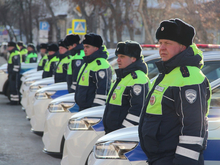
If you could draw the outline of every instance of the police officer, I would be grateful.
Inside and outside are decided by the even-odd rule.
[[[21,60],[20,53],[18,48],[16,44],[17,43],[10,41],[12,42],[8,42],[8,50],[10,54],[8,61],[8,67],[7,67],[9,83],[10,97],[9,95],[11,105],[15,105],[19,104],[20,100],[19,90],[20,86],[20,76]]]
[[[66,36],[64,40],[64,44],[67,45],[69,52],[71,60],[70,61],[68,68],[67,74],[67,78],[68,92],[70,93],[75,92],[76,86],[76,82],[79,71],[84,62],[83,59],[84,55],[85,56],[83,44],[79,43],[80,39],[79,35],[71,34],[70,34]]]
[[[112,84],[108,96],[106,103],[106,106],[103,118],[103,122],[105,129],[106,134],[115,130],[125,127],[133,126],[138,125],[139,121],[139,117],[144,104],[145,98],[148,92],[150,82],[147,76],[147,64],[143,61],[141,53],[142,51],[140,44],[134,41],[126,41],[124,42],[119,42],[116,49],[115,53],[118,58],[117,60],[119,68],[115,70],[117,77],[116,81]]]
[[[36,50],[34,44],[30,43],[29,43],[27,48],[28,52],[28,55],[26,57],[25,63],[36,63],[38,58],[38,56],[36,52]]]
[[[28,51],[26,47],[23,43],[23,41],[19,41],[18,43],[17,41],[17,45],[18,45],[20,49],[20,53],[22,61],[23,62],[25,62]]]
[[[81,110],[91,107],[99,105],[104,105],[110,87],[112,76],[112,69],[110,65],[107,60],[108,56],[106,51],[104,51],[103,42],[103,41],[100,35],[94,34],[86,34],[84,39],[83,41],[85,56],[83,57],[84,61],[84,63],[80,70],[80,71],[77,78],[77,82],[75,96],[75,100]]]
[[[55,76],[54,74],[55,83],[64,82],[66,82],[67,78],[67,70],[70,60],[68,49],[66,45],[64,44],[63,40],[61,40],[58,42],[59,48],[59,57],[58,55],[59,61],[56,67]]]
[[[43,70],[46,63],[48,59],[47,52],[47,44],[45,43],[41,43],[40,46],[40,50],[41,58],[38,64],[37,71]]]
[[[153,82],[152,87],[147,96],[145,106],[140,120],[139,129],[139,135],[141,146],[148,158],[149,165],[200,165],[204,165],[203,152],[205,150],[207,139],[207,113],[209,108],[210,94],[210,85],[208,80],[200,70],[203,64],[202,52],[193,44],[193,40],[195,33],[194,27],[179,19],[163,20],[156,32],[156,37],[159,42],[159,53],[162,60],[156,63],[157,66],[160,73],[157,79]]]
[[[59,54],[58,49],[59,51],[59,48],[57,44],[52,43],[50,44],[49,44],[47,48],[48,54],[48,59],[45,65],[44,70],[42,76],[42,78],[52,77],[54,75],[57,64],[59,61],[59,57],[58,59]]]

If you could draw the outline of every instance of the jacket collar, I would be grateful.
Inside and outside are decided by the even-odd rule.
[[[167,61],[161,61],[155,62],[156,65],[160,73],[165,74],[167,74],[171,72],[174,68],[184,66],[195,66],[199,68],[201,68],[201,62],[202,58],[201,55],[197,54],[194,54],[193,48],[189,47],[187,49],[182,52],[181,52],[173,57]]]
[[[102,58],[107,59],[108,56],[106,50],[105,52],[102,46],[101,48],[100,48],[95,52],[92,54],[88,56],[84,56],[83,58],[85,63],[90,63],[96,59],[98,58]]]
[[[144,59],[140,59],[135,62],[131,64],[125,68],[121,69],[116,69],[115,71],[118,79],[119,78],[123,78],[127,76],[129,74],[137,70],[141,70],[142,71],[146,74],[148,73],[147,66],[147,64],[142,60]]]

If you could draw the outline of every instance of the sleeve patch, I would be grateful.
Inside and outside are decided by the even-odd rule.
[[[76,61],[76,65],[78,68],[81,64],[81,61],[79,60]]]
[[[139,85],[134,85],[133,90],[133,91],[135,95],[139,95],[141,93],[142,89],[143,88]]]
[[[187,101],[191,104],[192,104],[196,101],[197,97],[197,92],[193,89],[189,89],[185,91],[185,96]]]
[[[99,74],[99,77],[103,79],[105,76],[105,72],[103,71],[99,71],[98,76]]]

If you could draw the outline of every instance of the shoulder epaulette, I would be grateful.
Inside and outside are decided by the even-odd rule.
[[[96,60],[97,64],[100,65],[101,65],[101,61],[100,60]]]
[[[180,69],[181,72],[183,77],[189,77],[189,72],[187,67],[185,66],[181,66]]]
[[[137,79],[137,74],[135,72],[131,72],[131,75],[133,79]]]

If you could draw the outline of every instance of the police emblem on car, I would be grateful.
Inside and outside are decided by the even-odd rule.
[[[192,89],[187,89],[185,92],[185,96],[187,101],[191,104],[192,104],[196,101],[197,95],[197,94],[196,90]]]

